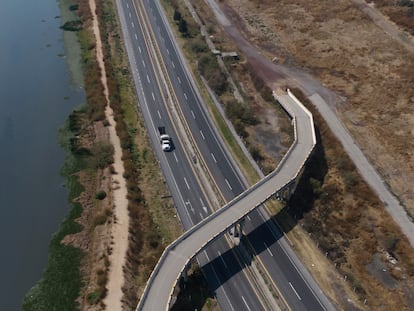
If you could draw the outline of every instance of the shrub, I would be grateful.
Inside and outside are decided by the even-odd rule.
[[[251,155],[256,162],[260,162],[264,160],[264,158],[262,154],[261,153],[260,149],[255,145],[251,145],[249,148],[249,151]]]
[[[94,219],[94,226],[97,226],[105,224],[106,220],[107,220],[107,216],[104,214],[98,214]]]
[[[77,11],[79,9],[79,5],[77,4],[72,4],[74,5],[70,5],[69,8],[70,11]]]
[[[82,29],[82,22],[78,20],[74,20],[76,21],[69,21],[62,25],[60,28],[66,31],[78,31]]]
[[[179,32],[181,32],[185,38],[186,37],[188,36],[188,30],[187,21],[186,23],[185,19],[180,19],[178,27]]]
[[[322,191],[322,185],[320,181],[314,178],[310,177],[309,182],[312,188],[314,194],[318,197],[321,195]]]
[[[96,161],[95,166],[102,169],[108,166],[114,162],[113,158],[114,148],[111,143],[103,142],[99,142],[94,145],[92,149],[92,153],[94,156]]]
[[[101,299],[102,295],[102,291],[100,289],[96,289],[96,290],[92,292],[87,295],[87,300],[90,305],[96,305]]]
[[[181,14],[178,10],[174,10],[173,20],[174,19],[176,21],[180,21],[182,18]]]
[[[190,47],[192,51],[198,54],[200,53],[204,53],[208,51],[208,47],[206,43],[202,40],[200,39],[198,39],[191,42],[190,43]]]
[[[149,245],[154,249],[158,247],[159,243],[159,242],[161,238],[159,234],[153,231],[149,233],[148,238]]]
[[[102,200],[106,198],[107,195],[105,191],[103,190],[98,191],[95,195],[95,198],[98,200]]]

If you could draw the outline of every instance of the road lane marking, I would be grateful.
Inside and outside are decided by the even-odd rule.
[[[188,94],[184,93],[184,96],[186,100],[188,100],[187,95]]]
[[[224,257],[223,259],[222,255],[220,251],[218,251],[218,254],[220,258],[223,263],[223,264],[227,270],[228,267],[225,261],[224,262]]]
[[[148,83],[150,83],[150,79],[148,75],[149,74],[146,75]]]
[[[195,214],[195,210],[192,206],[191,202],[188,200],[184,203],[189,206],[191,211],[192,211],[193,214]]]
[[[186,185],[188,189],[189,191],[190,189],[190,187],[187,181],[186,177],[184,177],[184,180]]]
[[[153,92],[152,93],[152,98],[154,102],[155,100],[155,96]]]
[[[174,62],[171,62],[173,67],[174,69],[175,67],[175,66]]]
[[[157,112],[160,120],[161,119],[162,119],[161,115],[159,110],[157,110]]]
[[[204,141],[205,139],[205,138],[203,133],[200,129],[200,133],[203,139]]]
[[[247,214],[246,218],[250,221],[251,221],[251,219]]]
[[[300,301],[301,299],[301,298],[293,286],[291,282],[289,282],[289,284],[292,289],[298,298]]]
[[[178,81],[181,85],[181,80],[179,76],[177,76]]]
[[[267,250],[272,257],[274,256],[267,244],[264,242],[263,243],[264,245]]]
[[[177,163],[178,163],[178,159],[175,152],[173,154]]]
[[[230,184],[226,178],[225,181],[230,189],[231,191],[232,189],[232,188]]]
[[[251,311],[251,310],[244,297],[242,296],[241,296],[244,303],[249,311]]]
[[[204,219],[204,217],[201,212],[199,212],[200,218],[203,219]]]
[[[169,49],[166,49],[168,56],[170,54]]]
[[[135,39],[138,40],[137,34],[135,32]]]
[[[131,22],[132,27],[134,28],[135,27],[133,22]]]
[[[217,163],[217,161],[213,153],[211,153],[211,155],[215,163]]]
[[[138,48],[140,53],[142,54],[141,48],[139,46]]]
[[[204,211],[207,216],[208,214],[208,210],[203,201],[200,197],[199,199],[201,204]]]
[[[127,4],[126,2],[126,7],[129,8],[128,2]]]
[[[193,119],[195,119],[195,115],[192,109],[191,112],[191,113],[193,117]]]
[[[143,67],[145,68],[146,66],[144,60],[142,60]]]
[[[131,12],[129,12],[129,16],[131,19]]]

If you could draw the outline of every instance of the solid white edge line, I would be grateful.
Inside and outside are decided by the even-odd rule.
[[[251,310],[244,297],[245,296],[241,296],[242,299],[248,310],[251,311]]]
[[[301,298],[294,287],[293,286],[291,282],[289,282],[289,284],[292,289],[298,298],[300,301],[301,299]]]

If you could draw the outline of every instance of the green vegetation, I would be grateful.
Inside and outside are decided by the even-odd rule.
[[[90,305],[95,305],[101,300],[102,296],[102,291],[101,289],[97,289],[87,295],[87,300]]]
[[[74,5],[70,5],[69,8],[70,11],[77,11],[79,9],[79,5],[77,4],[72,4]]]
[[[202,270],[198,266],[194,265],[188,273],[189,274],[187,282],[184,282],[181,278],[179,284],[179,294],[175,303],[171,310],[174,311],[206,310],[210,310],[216,305],[212,301],[213,297],[213,293],[209,290],[205,279]]]
[[[64,237],[81,231],[82,227],[75,221],[82,213],[82,205],[73,201],[85,190],[79,181],[78,173],[82,171],[88,174],[94,174],[97,168],[104,168],[112,163],[113,148],[107,144],[101,143],[93,145],[91,149],[84,147],[85,145],[82,141],[85,137],[83,130],[90,122],[89,120],[102,120],[104,116],[105,99],[103,95],[103,88],[99,78],[99,69],[93,51],[95,44],[93,38],[89,32],[82,27],[84,20],[88,18],[88,3],[73,4],[70,9],[79,11],[80,21],[71,21],[62,26],[64,30],[77,31],[82,51],[83,69],[86,89],[87,104],[76,110],[68,117],[65,127],[59,131],[60,143],[68,152],[61,173],[65,178],[65,183],[69,193],[68,198],[72,205],[72,208],[52,239],[49,246],[49,257],[47,265],[41,279],[29,292],[24,299],[22,308],[26,311],[75,310],[80,309],[77,300],[80,295],[80,291],[83,285],[80,269],[81,262],[85,255],[80,249],[62,243]],[[105,283],[101,288],[87,296],[88,301],[95,303],[98,297],[102,298],[105,294]],[[107,219],[109,213],[105,213],[101,219],[95,219],[95,225]],[[106,273],[99,279],[106,280]],[[98,199],[103,198],[103,194],[99,194]]]
[[[97,142],[92,148],[92,154],[95,161],[94,165],[98,168],[102,169],[108,166],[114,162],[113,156],[114,152],[114,148],[113,145],[108,142]]]
[[[61,30],[62,29],[66,31],[79,31],[81,30],[83,26],[81,21],[79,20],[75,20],[73,21],[69,21],[65,23],[61,26]]]
[[[98,191],[95,195],[95,198],[98,200],[102,200],[106,198],[107,195],[105,191],[103,190]]]

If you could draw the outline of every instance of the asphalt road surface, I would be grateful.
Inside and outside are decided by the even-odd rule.
[[[183,110],[195,138],[200,143],[199,147],[215,179],[227,200],[242,192],[245,187],[220,144],[220,140],[216,135],[197,98],[197,94],[185,74],[181,60],[167,30],[157,15],[157,10],[155,2],[145,2],[153,19],[153,29],[158,36],[163,38],[159,42],[170,75],[177,78],[172,80]],[[268,222],[263,225],[263,219],[261,215],[252,213],[245,227],[247,235],[258,241],[253,247],[263,260],[267,268],[291,307],[298,310],[311,310],[324,309],[320,306],[315,308],[315,303],[308,303],[307,299],[318,302],[302,277],[302,273],[296,272],[297,264],[293,264],[286,252],[281,246],[280,234]],[[123,22],[128,28],[127,40],[129,44],[130,57],[143,113],[146,118],[151,138],[155,147],[159,143],[156,127],[160,125],[165,126],[169,134],[175,133],[174,128],[170,121],[156,84],[155,74],[148,68],[151,64],[145,50],[137,19],[131,2],[121,2],[125,11]],[[181,220],[186,229],[206,216],[210,211],[205,212],[206,204],[202,191],[196,188],[197,183],[189,166],[184,165],[186,158],[177,139],[173,134],[175,149],[172,153],[165,154],[156,148],[156,152],[175,200]],[[230,263],[237,263],[236,259],[227,259],[232,252],[227,247],[213,251],[212,255],[207,255],[212,262],[217,265],[215,269],[211,264],[204,264],[204,270],[210,269],[211,273],[207,273],[209,283],[216,291],[222,309],[230,310],[236,306],[237,310],[249,309],[253,306],[256,311],[259,305],[254,299],[254,290],[245,290],[253,293],[247,294],[242,294],[243,284],[250,285],[244,280],[233,280],[234,276],[240,275],[241,265],[228,269]],[[225,288],[227,284],[231,285],[230,295],[224,291],[220,296],[221,288]],[[251,302],[246,303],[249,298]],[[204,262],[208,261],[207,257]]]

